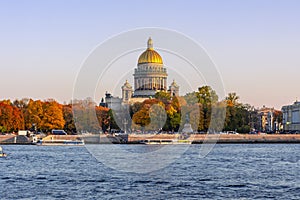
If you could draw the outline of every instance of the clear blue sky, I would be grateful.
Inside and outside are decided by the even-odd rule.
[[[1,69],[0,88],[0,99],[13,99],[27,97],[38,99],[54,98],[61,102],[68,101],[72,98],[72,87],[81,64],[88,55],[91,50],[111,36],[130,29],[142,27],[159,27],[177,30],[193,38],[205,48],[218,67],[224,82],[226,92],[236,92],[244,103],[249,103],[257,107],[264,105],[281,109],[282,105],[293,103],[297,96],[300,100],[299,80],[300,70],[300,1],[294,1],[284,0],[280,1],[270,0],[242,1],[179,1],[172,0],[156,1],[113,1],[39,0],[31,1],[1,0],[0,5],[0,65]]]

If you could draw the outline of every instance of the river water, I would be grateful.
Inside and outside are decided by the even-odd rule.
[[[0,158],[0,199],[133,199],[266,199],[270,198],[281,199],[300,199],[300,144],[217,144],[205,158],[199,158],[199,149],[202,145],[192,145],[177,159],[164,168],[147,173],[135,173],[112,169],[108,167],[93,156],[87,148],[81,147],[55,146],[57,147],[24,145],[16,146],[3,146],[5,152],[8,153],[8,158]],[[121,145],[130,152],[147,152],[152,145]],[[100,147],[109,151],[112,145],[104,145]],[[181,145],[173,145],[174,151]],[[126,160],[121,161],[126,164]]]

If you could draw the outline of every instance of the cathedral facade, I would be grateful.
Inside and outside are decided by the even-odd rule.
[[[107,93],[105,100],[108,107],[112,108],[116,108],[117,104],[131,104],[137,102],[142,102],[146,99],[154,97],[156,93],[161,91],[168,92],[173,96],[179,96],[179,87],[175,81],[173,80],[172,84],[167,89],[167,76],[168,78],[167,70],[163,64],[163,60],[159,53],[153,49],[153,42],[150,37],[147,42],[147,49],[139,56],[137,66],[134,70],[134,75],[133,73],[134,81],[134,89],[131,85],[127,80],[121,88],[122,92],[122,98],[114,97],[110,94]],[[115,102],[115,105],[114,105],[110,102]]]

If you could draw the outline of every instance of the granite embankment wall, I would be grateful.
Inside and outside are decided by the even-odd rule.
[[[12,134],[10,135],[0,135],[0,144],[30,144],[31,142],[28,137],[19,135],[17,136]]]
[[[154,140],[163,140],[182,139],[186,139],[192,141],[192,143],[200,143],[207,142],[207,143],[211,142],[216,143],[214,142],[221,143],[300,143],[300,134],[263,134],[259,135],[249,134],[195,134],[188,136],[190,137],[170,134],[148,135],[149,134],[138,135],[134,135],[134,134],[128,136],[128,143],[138,143],[138,141],[151,139]]]
[[[193,139],[193,143],[212,142],[217,141],[217,143],[300,143],[300,135],[290,134],[267,134],[260,135],[244,134],[222,134],[220,135],[194,135]]]
[[[168,134],[135,134],[115,136],[102,134],[104,135],[50,135],[42,139],[45,140],[52,140],[50,139],[59,140],[75,140],[79,138],[83,138],[86,144],[109,144],[113,143],[118,144],[122,143],[133,144],[137,144],[141,141],[146,140],[175,140],[173,139],[190,140],[193,144],[202,143],[241,143],[300,143],[300,134],[264,134],[260,135],[242,134],[194,134],[190,135]],[[0,144],[29,144],[32,142],[26,136],[4,135],[0,135]]]
[[[101,144],[120,143],[125,143],[121,138],[110,135],[106,135],[102,134],[101,135],[97,134],[91,134],[89,135],[48,135],[47,137],[43,138],[44,142],[46,140],[75,140],[82,139],[84,140],[86,144]]]

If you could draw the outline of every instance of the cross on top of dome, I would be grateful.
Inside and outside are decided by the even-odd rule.
[[[153,42],[150,36],[147,43],[148,50],[149,49],[153,50]]]

